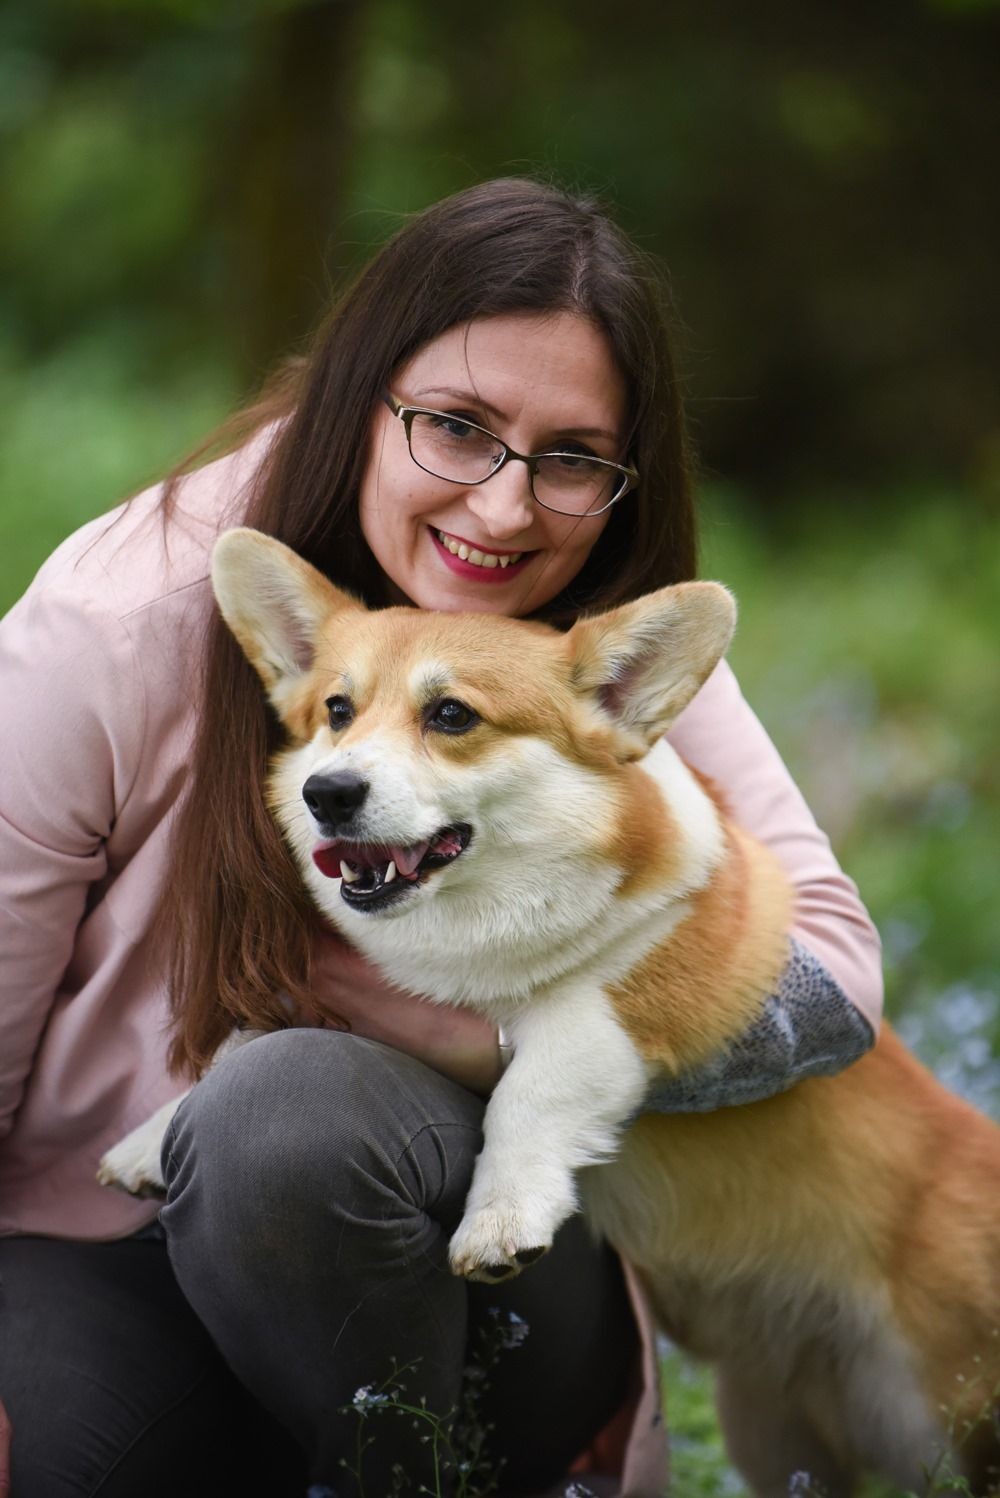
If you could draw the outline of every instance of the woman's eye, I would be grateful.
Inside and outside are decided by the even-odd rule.
[[[477,433],[474,425],[458,416],[435,415],[432,419],[432,425],[434,429],[456,440],[461,440]]]
[[[325,704],[327,708],[330,728],[335,731],[339,731],[348,725],[354,719],[354,711],[353,706],[347,697],[334,695],[327,699]]]
[[[456,699],[444,699],[431,710],[427,718],[427,726],[444,732],[459,733],[467,731],[480,721],[478,715],[471,709]]]
[[[569,469],[577,468],[582,464],[589,464],[594,460],[596,455],[586,449],[569,446],[558,450],[552,454],[559,466]]]

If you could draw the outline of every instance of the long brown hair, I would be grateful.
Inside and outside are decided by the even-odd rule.
[[[482,318],[514,313],[579,311],[603,330],[629,393],[627,458],[641,474],[638,489],[618,505],[578,576],[540,613],[556,625],[696,574],[696,530],[682,407],[660,274],[594,202],[528,179],[497,179],[454,195],[413,217],[379,252],[333,308],[306,355],[286,364],[266,395],[226,429],[231,440],[278,418],[282,423],[253,485],[244,522],[280,539],[373,608],[386,603],[385,581],[359,529],[358,504],[373,413],[395,370],[418,350],[451,328]],[[191,769],[191,790],[177,817],[172,873],[160,912],[177,1026],[173,1063],[201,1070],[234,1022],[288,1024],[287,998],[309,1005],[310,958],[316,922],[294,865],[264,804],[263,781],[280,732],[252,671],[221,620],[214,618],[207,638],[202,707]],[[168,516],[183,472],[176,473],[166,487],[164,505]]]

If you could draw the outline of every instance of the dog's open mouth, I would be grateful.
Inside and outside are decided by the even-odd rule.
[[[468,845],[471,835],[471,826],[460,823],[441,828],[431,839],[406,846],[342,841],[324,843],[313,850],[313,862],[325,877],[341,879],[341,896],[351,906],[368,909],[381,908],[401,897],[410,889],[421,883],[425,875],[452,862],[459,857]]]

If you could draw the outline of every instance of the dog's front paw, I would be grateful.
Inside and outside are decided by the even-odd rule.
[[[102,1185],[111,1186],[141,1198],[164,1198],[166,1190],[161,1165],[161,1153],[164,1136],[177,1106],[177,1100],[165,1105],[145,1123],[135,1129],[102,1157],[97,1173],[97,1179]]]
[[[97,1173],[98,1183],[117,1188],[139,1198],[161,1198],[166,1194],[158,1152],[154,1154],[135,1149],[129,1137],[102,1156]]]
[[[512,1277],[542,1256],[551,1246],[555,1228],[546,1211],[534,1211],[527,1205],[498,1201],[466,1213],[449,1245],[449,1261],[452,1272],[465,1278],[490,1283],[497,1283]]]

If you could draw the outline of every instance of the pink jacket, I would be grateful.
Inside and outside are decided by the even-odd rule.
[[[168,864],[171,815],[185,785],[194,722],[201,639],[212,605],[207,559],[217,532],[241,520],[242,496],[263,450],[261,437],[240,452],[211,464],[185,480],[176,517],[165,530],[157,512],[158,488],[78,531],[59,548],[0,627],[0,678],[5,700],[0,729],[0,1231],[100,1240],[126,1236],[153,1218],[157,1207],[97,1186],[94,1173],[101,1153],[181,1088],[165,1067],[168,1009],[162,975],[146,961],[145,941]],[[791,875],[797,895],[794,935],[820,960],[870,1022],[877,1026],[881,1005],[880,944],[853,885],[841,871],[781,760],[723,663],[677,722],[670,740],[688,761],[720,785],[737,820],[772,847]],[[654,1429],[655,1365],[651,1338],[647,1343],[647,1384],[625,1470],[625,1492],[656,1492],[663,1460],[661,1429]],[[348,1014],[356,1031],[401,1044],[420,1017],[420,1001],[401,999],[378,1014]]]

